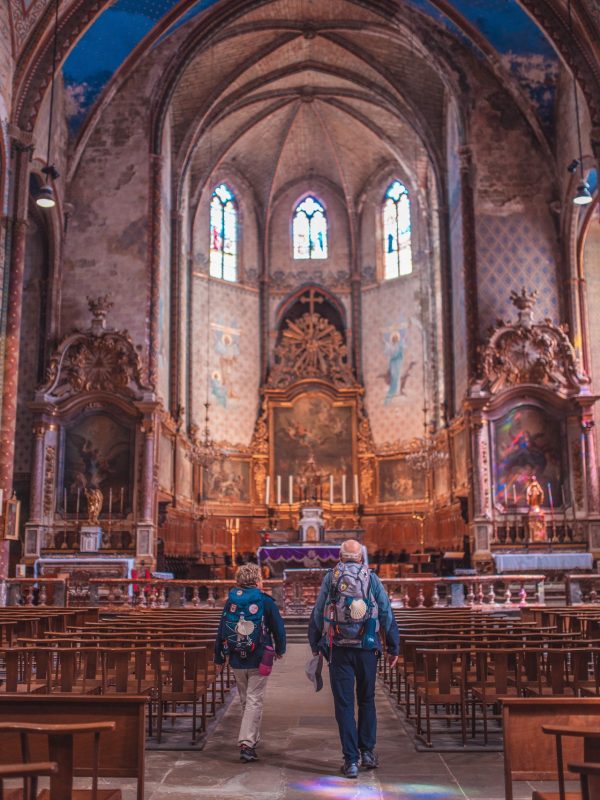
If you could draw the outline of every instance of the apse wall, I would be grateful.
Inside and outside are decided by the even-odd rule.
[[[397,442],[406,443],[423,432],[423,368],[427,369],[423,357],[423,341],[420,308],[420,276],[417,271],[412,274],[365,289],[362,298],[362,339],[364,383],[366,391],[365,400],[375,441],[378,447]]]

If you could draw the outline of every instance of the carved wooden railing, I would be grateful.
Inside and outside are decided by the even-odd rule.
[[[5,589],[7,606],[65,607],[68,593],[68,580],[64,578],[49,577],[45,578],[8,578],[3,581]]]
[[[100,578],[91,578],[87,583],[81,584],[71,581],[69,589],[69,604],[78,605],[143,608],[174,608],[213,607],[220,601],[224,600],[229,589],[236,585],[234,580],[199,580]],[[262,585],[268,594],[283,584],[283,580],[265,580]]]
[[[530,602],[539,604],[544,602],[544,575],[483,575],[452,577],[418,577],[382,579],[391,601],[399,600],[403,608],[438,608],[451,606],[524,607]],[[452,586],[461,587],[453,591]]]
[[[567,605],[594,604],[600,604],[600,574],[580,573],[572,573],[564,575],[566,603]]]

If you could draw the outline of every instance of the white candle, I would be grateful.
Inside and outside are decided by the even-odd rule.
[[[354,473],[354,502],[357,506],[359,503],[359,490],[358,475]]]
[[[505,511],[508,507],[508,504],[507,487],[505,483],[504,488],[504,503]]]
[[[68,489],[64,488],[63,493],[63,501],[65,515],[67,512],[67,490]]]
[[[551,484],[550,481],[547,485],[549,501],[551,507],[553,510],[553,500]]]
[[[269,505],[270,495],[270,475],[267,475],[266,479],[265,492],[265,505],[267,506]]]
[[[331,505],[333,505],[334,499],[333,474],[332,476],[330,473],[329,480],[329,501]]]
[[[281,475],[277,475],[277,504],[281,506]]]
[[[120,492],[120,514],[123,515],[124,511],[124,487],[121,487]]]
[[[290,505],[293,504],[293,482],[294,480],[293,475],[290,475],[288,481],[288,491],[289,499],[288,501]]]
[[[346,476],[344,473],[342,476],[342,503],[345,504],[347,499],[346,494]]]
[[[513,491],[513,502],[516,507],[517,504],[517,499],[516,486],[514,483],[512,487]]]
[[[76,515],[79,516],[80,506],[80,497],[81,489],[79,486],[77,489],[76,511]]]

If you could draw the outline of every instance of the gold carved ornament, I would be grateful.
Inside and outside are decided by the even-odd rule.
[[[491,333],[488,343],[481,351],[481,367],[482,377],[477,388],[494,394],[512,386],[528,383],[544,386],[564,395],[578,394],[582,386],[589,383],[589,379],[580,369],[575,351],[568,337],[566,325],[555,325],[549,318],[534,324],[532,318],[532,309],[536,301],[537,291],[527,294],[524,288],[520,293],[512,292],[511,301],[518,310],[517,323],[507,323],[500,319]]]
[[[285,387],[298,380],[313,378],[329,381],[338,388],[352,387],[356,384],[348,358],[348,350],[341,333],[333,324],[315,311],[315,303],[322,302],[322,298],[317,297],[313,289],[307,297],[300,300],[309,304],[309,310],[299,318],[295,320],[288,319],[280,341],[275,350],[274,357],[275,363],[269,377],[268,385],[277,388]]]

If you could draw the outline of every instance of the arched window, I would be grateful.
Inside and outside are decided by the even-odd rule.
[[[234,194],[226,184],[223,183],[216,187],[212,195],[210,210],[210,276],[232,281],[237,281],[237,211]]]
[[[394,180],[388,188],[385,194],[383,208],[384,256],[384,279],[392,279],[412,272],[411,232],[410,202],[407,188],[399,180]]]
[[[327,220],[324,208],[318,200],[312,196],[308,196],[299,203],[295,210],[293,220],[293,259],[324,259],[328,257],[328,241]]]

